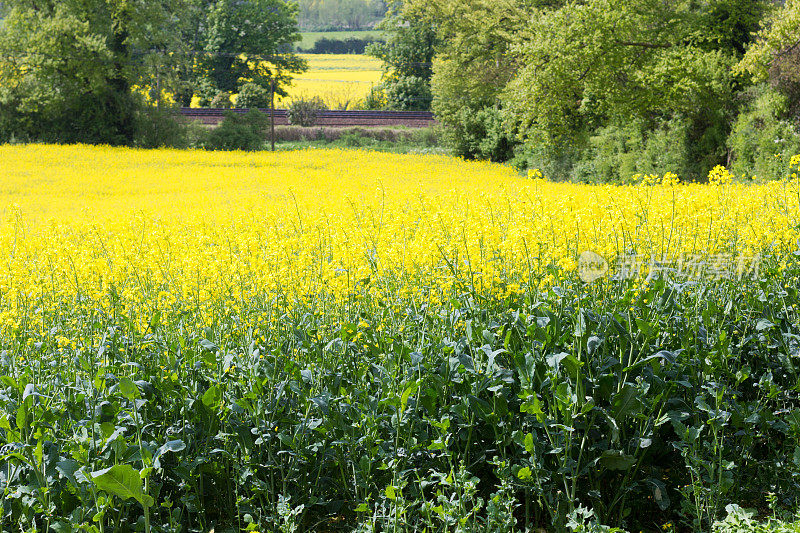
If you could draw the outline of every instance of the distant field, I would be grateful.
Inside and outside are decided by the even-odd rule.
[[[380,60],[369,56],[361,55],[311,54],[301,54],[302,57],[308,60],[310,67],[308,71],[296,77],[291,88],[289,97],[280,100],[278,103],[282,108],[289,104],[293,98],[320,96],[330,108],[340,108],[347,104],[364,98],[372,87],[380,82],[382,73]]]
[[[302,40],[297,46],[302,49],[308,49],[314,46],[317,40],[324,38],[336,40],[345,40],[351,38],[361,38],[359,39],[374,38],[376,39],[384,37],[384,32],[380,31],[375,31],[366,30],[362,31],[339,31],[317,32],[301,32]]]

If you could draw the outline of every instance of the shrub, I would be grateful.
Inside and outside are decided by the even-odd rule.
[[[362,103],[362,107],[367,110],[381,110],[387,108],[388,102],[384,86],[380,84],[372,87],[365,97]]]
[[[735,176],[754,176],[764,179],[779,179],[783,177],[788,166],[788,160],[793,155],[800,152],[800,136],[795,125],[788,120],[781,118],[786,110],[787,97],[765,86],[761,86],[753,90],[750,95],[751,100],[743,109],[737,118],[728,140],[731,162],[730,166]]]
[[[233,107],[231,99],[231,93],[226,91],[221,91],[216,94],[211,100],[209,105],[213,108],[228,109]]]
[[[271,107],[271,93],[269,89],[255,83],[250,82],[243,85],[238,94],[235,107],[242,109],[263,109]]]
[[[244,113],[228,112],[219,126],[210,132],[205,147],[212,150],[241,150],[254,151],[262,148],[265,140],[265,131],[268,125],[268,118],[264,113],[254,110]]]
[[[374,43],[383,43],[383,41],[372,37],[362,38],[358,38],[352,37],[344,39],[332,39],[324,37],[317,40],[312,47],[306,50],[299,50],[303,52],[315,54],[364,54],[368,46]]]
[[[587,138],[588,147],[575,162],[570,172],[572,178],[583,182],[601,182],[624,183],[637,174],[654,174],[668,170],[677,174],[682,178],[687,179],[692,171],[689,167],[688,123],[679,119],[675,119],[652,127],[638,121],[600,128]]]
[[[387,108],[394,110],[425,110],[430,109],[432,98],[432,94],[429,82],[420,77],[414,76],[400,76],[393,80],[385,86],[385,91],[387,102]]]
[[[513,135],[504,125],[500,110],[488,107],[478,111],[468,108],[461,108],[451,119],[450,127],[446,131],[447,142],[451,147],[455,155],[469,159],[487,159],[497,162],[504,162],[509,160],[513,157],[517,141],[513,139]]]
[[[290,124],[307,127],[315,126],[319,112],[328,109],[322,98],[318,96],[313,97],[301,97],[293,100],[288,110],[288,119]]]
[[[180,119],[173,109],[144,108],[137,114],[137,132],[134,142],[134,146],[145,148],[158,148],[162,147],[181,148],[188,148],[190,144],[187,124]]]

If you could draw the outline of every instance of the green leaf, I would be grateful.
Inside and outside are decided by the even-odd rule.
[[[138,471],[134,470],[130,465],[117,465],[110,468],[91,473],[91,479],[99,489],[125,500],[132,498],[139,502],[144,507],[151,507],[154,503],[153,497],[143,493],[143,485]]]
[[[178,439],[169,441],[160,447],[156,455],[161,455],[167,452],[178,452],[184,450],[186,447],[185,443],[182,440]]]
[[[534,455],[533,454],[535,450],[534,445],[534,441],[532,433],[527,433],[525,436],[524,441],[524,445],[526,452],[532,455]]]
[[[763,331],[771,328],[775,326],[775,324],[770,321],[766,319],[761,319],[757,322],[756,326],[756,330],[759,331]]]
[[[599,459],[599,462],[606,468],[610,470],[626,471],[632,467],[636,462],[635,457],[625,454],[621,451],[615,450],[605,450]]]
[[[641,408],[641,403],[637,395],[638,391],[632,384],[625,384],[620,392],[613,396],[613,409],[614,417],[619,420],[637,412]]]
[[[122,377],[119,382],[119,390],[122,395],[129,400],[137,399],[141,397],[141,394],[138,387],[130,378],[126,377]]]
[[[390,500],[395,501],[396,501],[397,497],[395,489],[392,485],[388,485],[385,490],[385,494]]]
[[[217,410],[221,402],[222,396],[221,392],[218,386],[214,385],[209,388],[202,396],[202,403],[209,409],[213,411]]]
[[[218,345],[206,339],[200,339],[199,344],[202,349],[210,351],[215,352],[219,349]]]
[[[416,393],[418,389],[418,384],[415,380],[404,391],[401,396],[401,412],[404,412],[406,408],[408,400],[411,395]]]

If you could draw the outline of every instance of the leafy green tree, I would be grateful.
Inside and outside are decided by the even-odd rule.
[[[800,0],[787,0],[783,6],[774,10],[765,20],[756,40],[748,49],[741,61],[736,67],[736,73],[747,74],[756,82],[769,81],[770,87],[784,97],[785,103],[781,116],[800,121]]]
[[[505,160],[511,156],[514,140],[511,131],[504,134],[499,112],[500,93],[517,71],[517,65],[509,51],[519,39],[519,34],[526,26],[530,10],[528,2],[517,0],[465,0],[461,1],[445,0],[420,1],[413,0],[409,10],[415,19],[428,19],[436,29],[439,43],[433,65],[432,87],[433,97],[433,109],[439,119],[446,127],[446,139],[459,156]]]
[[[361,30],[366,28],[380,20],[386,12],[386,6],[382,0],[299,0],[300,9],[299,22],[302,29],[326,31],[330,30]]]
[[[237,92],[241,84],[253,82],[266,87],[274,79],[277,94],[285,95],[285,86],[291,81],[291,73],[302,72],[307,69],[307,63],[291,51],[292,44],[300,40],[297,25],[297,4],[282,0],[218,0],[211,5],[205,23],[206,29],[203,37],[205,54],[200,66],[200,90],[207,99],[220,91]]]
[[[433,72],[432,63],[439,40],[433,21],[428,18],[417,18],[412,16],[414,6],[406,0],[391,0],[388,5],[388,11],[380,27],[387,32],[387,42],[374,44],[369,47],[367,53],[383,61],[384,75],[382,84],[387,98],[387,108],[403,110],[430,108],[432,97],[430,90],[430,82]]]
[[[523,136],[531,144],[550,146],[556,149],[580,150],[589,133],[597,128],[637,120],[645,129],[655,129],[664,121],[676,116],[690,125],[686,128],[697,164],[694,173],[702,175],[703,167],[725,161],[725,142],[735,108],[732,98],[737,86],[731,71],[750,37],[748,31],[767,8],[768,2],[746,0],[713,0],[708,2],[644,0],[588,0],[584,2],[571,2],[558,9],[536,10],[526,34],[514,50],[523,67],[506,89],[502,98],[508,116],[516,120]]]
[[[774,9],[764,21],[756,40],[748,49],[741,61],[736,68],[737,72],[750,74],[759,81],[765,81],[768,77],[770,68],[776,61],[800,47],[800,0],[786,0],[781,8]]]
[[[31,0],[11,0],[4,2],[4,19],[0,29],[0,110],[5,126],[0,136],[7,137],[11,135],[64,142],[79,141],[130,144],[136,134],[137,103],[132,87],[153,78],[153,57],[158,54],[166,55],[176,50],[176,24],[183,7],[183,0],[165,0],[161,2],[131,2],[124,0],[88,0],[81,2],[58,0],[36,2]]]

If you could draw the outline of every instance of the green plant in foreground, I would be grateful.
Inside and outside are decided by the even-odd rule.
[[[494,299],[485,298],[466,281],[449,293],[408,298],[374,299],[367,292],[336,302],[319,293],[301,301],[267,297],[239,303],[209,302],[209,308],[178,300],[173,312],[154,316],[145,309],[125,308],[118,298],[111,313],[100,312],[90,301],[63,302],[41,334],[21,323],[3,335],[0,361],[0,522],[4,531],[196,531],[230,527],[254,531],[516,531],[539,526],[564,531],[652,530],[666,524],[706,530],[719,520],[724,504],[760,505],[766,492],[775,493],[772,508],[791,508],[800,492],[796,451],[800,429],[797,364],[800,353],[796,255],[766,258],[757,280],[657,279],[637,281],[602,279],[590,285],[559,272],[559,285]],[[24,313],[36,313],[36,302],[22,303]],[[133,326],[142,315],[148,318],[144,332]],[[211,316],[208,325],[199,325],[200,315]]]

